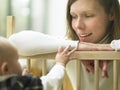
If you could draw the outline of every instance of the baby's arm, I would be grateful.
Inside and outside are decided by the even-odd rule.
[[[58,90],[61,86],[62,85],[65,73],[65,67],[66,65],[69,61],[71,55],[76,49],[76,48],[70,51],[70,46],[66,47],[64,50],[64,48],[60,48],[59,47],[58,52],[55,58],[56,64],[54,66],[46,76],[42,76],[41,78],[44,90]]]

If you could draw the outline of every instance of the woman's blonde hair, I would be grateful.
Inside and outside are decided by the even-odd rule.
[[[109,30],[111,40],[116,39],[120,39],[120,10],[119,1],[117,0],[98,0],[98,2],[99,2],[102,7],[103,5],[104,11],[105,9],[106,14],[112,13],[114,18],[114,22],[113,20],[111,27],[111,30]],[[71,5],[77,0],[68,0],[67,9],[66,19],[67,21],[67,30],[66,35],[69,39],[74,40],[79,40],[78,37],[73,29],[71,24],[72,20],[72,18],[70,14],[70,9]]]

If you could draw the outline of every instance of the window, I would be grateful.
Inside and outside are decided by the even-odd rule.
[[[65,35],[65,31],[66,27],[65,28],[66,21],[65,17],[66,11],[66,1],[68,0],[0,0],[0,14],[1,12],[0,19],[0,35],[5,36],[6,34],[6,16],[10,15],[15,16],[15,31],[18,32],[22,30],[33,30],[38,31],[49,34],[57,36],[61,36],[60,37]]]

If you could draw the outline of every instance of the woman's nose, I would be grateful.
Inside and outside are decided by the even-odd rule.
[[[83,20],[82,19],[78,19],[77,21],[76,19],[76,26],[75,24],[76,28],[80,29],[84,29],[85,25]]]

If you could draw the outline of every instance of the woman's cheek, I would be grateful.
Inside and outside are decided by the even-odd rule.
[[[74,31],[76,30],[74,22],[73,21],[71,25]]]

